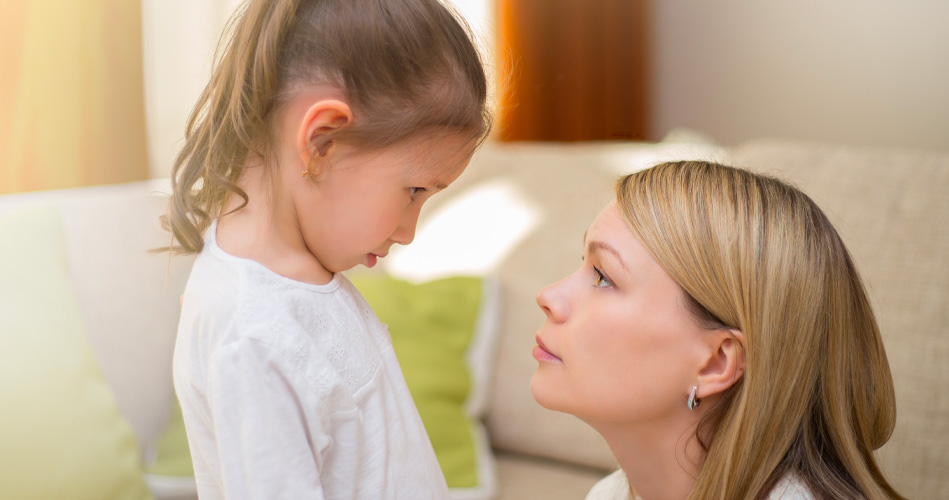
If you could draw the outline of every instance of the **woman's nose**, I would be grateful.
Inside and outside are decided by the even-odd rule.
[[[543,287],[538,293],[536,299],[537,303],[549,320],[557,322],[563,322],[566,318],[569,311],[568,306],[562,294],[561,288],[564,282],[562,281]]]

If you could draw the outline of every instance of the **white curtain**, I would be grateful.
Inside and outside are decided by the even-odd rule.
[[[150,178],[163,178],[169,176],[175,156],[182,145],[187,118],[209,77],[215,48],[227,21],[240,2],[236,0],[142,0],[142,20],[145,87],[145,102],[149,145]]]

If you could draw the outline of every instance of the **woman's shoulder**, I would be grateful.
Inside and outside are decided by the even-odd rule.
[[[586,496],[586,500],[628,500],[633,499],[628,479],[622,469],[620,469],[598,481],[591,489]]]
[[[793,473],[789,473],[782,477],[768,494],[767,500],[814,500],[814,497],[799,476]]]
[[[585,500],[641,500],[638,496],[633,496],[627,477],[623,471],[620,469],[598,481],[587,494]],[[814,500],[814,496],[810,492],[802,480],[796,474],[788,473],[772,489],[766,500]]]

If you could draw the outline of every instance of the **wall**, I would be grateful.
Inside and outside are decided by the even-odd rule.
[[[690,127],[704,132],[726,145],[763,136],[865,145],[949,150],[949,31],[943,27],[949,19],[949,3],[942,0],[838,0],[831,2],[815,0],[719,0],[712,2],[689,0],[651,0],[651,138],[657,140],[675,127]],[[238,0],[143,0],[146,99],[152,177],[166,177],[183,138],[185,121],[208,76],[213,51],[221,29]],[[491,54],[493,0],[461,0],[456,3],[479,34],[486,54]]]
[[[659,139],[673,127],[690,127],[703,131],[725,145],[758,137],[775,137],[869,145],[949,150],[949,29],[949,2],[938,0],[768,0],[719,0],[712,2],[680,0],[652,0],[652,138]]]

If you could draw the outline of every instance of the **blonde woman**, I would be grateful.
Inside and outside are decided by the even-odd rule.
[[[595,485],[587,499],[902,499],[887,482],[871,454],[888,440],[895,423],[894,391],[883,344],[860,277],[840,238],[821,210],[804,194],[781,181],[715,163],[671,162],[621,178],[616,185],[616,197],[595,220],[584,237],[584,260],[577,272],[542,290],[536,300],[548,318],[538,334],[534,355],[540,364],[530,383],[535,399],[547,408],[574,414],[603,435],[622,468]]]

